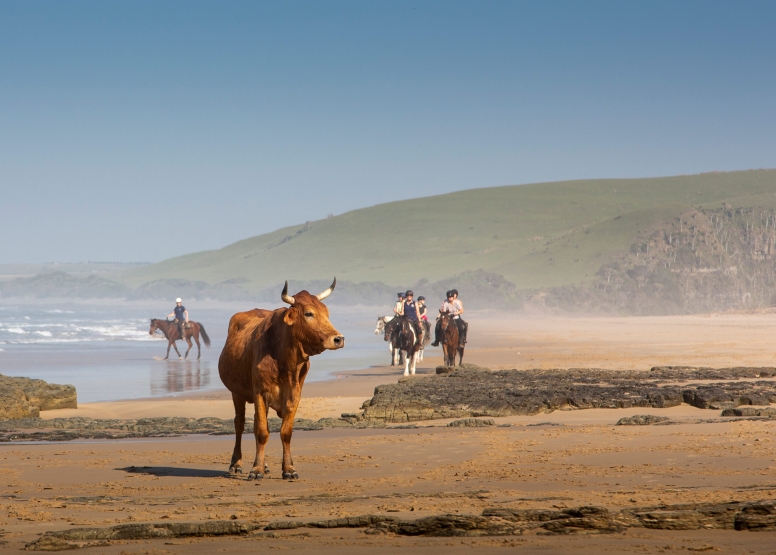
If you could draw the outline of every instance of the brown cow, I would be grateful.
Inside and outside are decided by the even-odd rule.
[[[280,433],[283,446],[282,476],[286,479],[298,478],[291,456],[290,445],[295,415],[301,398],[302,388],[310,366],[309,358],[328,349],[338,349],[344,347],[345,338],[330,324],[328,309],[321,301],[331,294],[336,285],[336,277],[330,288],[318,295],[311,295],[306,290],[289,297],[287,281],[280,298],[291,306],[272,311],[260,309],[237,313],[230,319],[227,340],[219,360],[219,372],[222,382],[232,393],[235,410],[236,440],[229,473],[241,473],[241,441],[245,424],[246,403],[254,403],[254,432],[256,440],[256,458],[247,479],[260,479],[270,470],[265,463],[265,447],[269,438],[267,416],[269,407],[274,409],[282,420]]]

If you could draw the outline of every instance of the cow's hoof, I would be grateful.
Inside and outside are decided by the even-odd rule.
[[[270,472],[270,468],[266,465],[265,464],[264,470],[264,474],[269,474]]]
[[[292,480],[298,479],[299,477],[298,473],[295,471],[290,472],[286,472],[284,471],[282,475],[283,479]]]
[[[241,467],[237,467],[231,466],[229,469],[229,474],[242,474],[242,472],[243,472]]]
[[[247,480],[249,481],[262,479],[264,477],[262,473],[255,471],[251,471],[248,475]]]

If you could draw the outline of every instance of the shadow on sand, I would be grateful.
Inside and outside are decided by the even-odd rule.
[[[223,477],[228,474],[222,470],[210,470],[191,468],[157,466],[132,466],[116,469],[130,473],[158,476],[185,477],[212,478],[219,477]]]

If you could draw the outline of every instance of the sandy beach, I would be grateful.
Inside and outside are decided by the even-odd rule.
[[[773,420],[720,421],[718,412],[684,405],[665,409],[594,409],[497,418],[495,423],[510,427],[447,428],[447,421],[416,422],[417,428],[299,431],[294,434],[293,447],[300,480],[289,482],[280,479],[278,436],[274,433],[267,448],[271,474],[259,483],[225,477],[233,442],[233,437],[189,436],[174,438],[0,445],[2,548],[16,551],[48,530],[145,522],[199,522],[223,520],[258,522],[325,519],[378,513],[408,519],[441,514],[476,514],[493,507],[549,509],[595,505],[611,509],[684,503],[715,503],[776,498],[776,439]],[[645,370],[657,365],[734,366],[774,366],[776,312],[756,314],[634,318],[509,318],[496,314],[471,316],[470,344],[463,360],[495,369],[580,367]],[[169,553],[240,553],[262,548],[321,553],[397,552],[426,553],[498,552],[518,548],[527,553],[669,552],[776,553],[775,534],[721,530],[666,530],[630,529],[617,534],[549,536],[534,533],[505,537],[424,538],[365,534],[363,528],[301,528],[218,538],[119,541],[87,551],[112,554]],[[230,397],[225,390],[177,397],[83,404],[77,409],[42,412],[42,418],[78,416],[109,418],[233,416]],[[339,374],[335,379],[307,384],[298,416],[312,419],[356,412],[378,384],[397,382],[402,371],[383,366]],[[621,417],[648,413],[671,418],[671,425],[614,426]],[[438,349],[430,349],[418,373],[430,373],[440,361]],[[250,461],[251,436],[246,436],[243,445]]]

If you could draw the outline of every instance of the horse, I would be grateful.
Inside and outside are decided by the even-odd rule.
[[[397,316],[378,316],[375,331],[375,335],[384,334],[384,341],[388,342],[388,347],[391,354],[391,367],[404,363],[403,353],[395,348],[391,338],[392,333],[398,322]]]
[[[418,353],[422,343],[421,339],[416,332],[415,328],[408,318],[404,317],[395,318],[398,322],[391,335],[391,342],[396,350],[402,352],[405,357],[405,366],[404,375],[406,376],[415,374]]]
[[[171,345],[174,348],[180,359],[186,358],[192,348],[191,338],[193,337],[196,342],[198,349],[197,359],[199,360],[201,353],[199,337],[201,333],[205,347],[210,347],[210,339],[204,327],[201,323],[191,321],[188,328],[184,328],[184,335],[183,339],[189,344],[184,357],[182,357],[175,342],[181,338],[179,332],[177,323],[167,320],[155,319],[151,319],[149,334],[153,336],[156,330],[160,330],[168,341],[167,352],[164,360],[168,359]]]
[[[455,366],[456,352],[459,356],[459,366],[462,361],[465,346],[459,343],[459,331],[455,321],[453,315],[447,312],[440,311],[440,325],[442,338],[443,356],[445,366]]]

